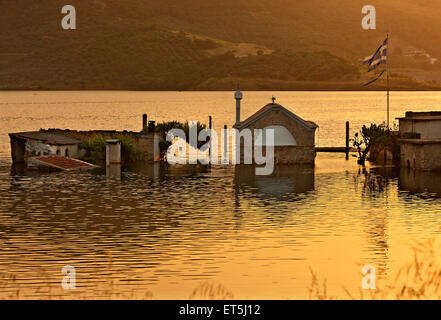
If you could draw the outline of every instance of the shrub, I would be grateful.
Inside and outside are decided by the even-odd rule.
[[[121,156],[122,162],[131,162],[136,160],[138,153],[136,149],[136,143],[133,138],[128,135],[121,134],[117,134],[109,136],[105,136],[98,134],[91,137],[86,138],[81,141],[80,147],[86,151],[86,155],[84,156],[84,160],[95,164],[104,164],[106,157],[106,140],[111,139],[117,139],[121,141]]]
[[[190,126],[188,120],[184,123],[175,120],[173,121],[159,123],[156,127],[156,131],[161,134],[161,139],[159,143],[160,152],[160,156],[161,160],[165,161],[166,155],[167,150],[171,144],[171,142],[167,141],[166,138],[168,132],[173,129],[180,129],[184,131],[186,138],[187,143],[189,142],[190,132]],[[197,127],[197,136],[203,130],[207,128],[206,124],[199,123],[198,121],[196,125]],[[197,148],[199,148],[208,141],[197,141]]]
[[[136,143],[132,137],[128,135],[121,134],[117,134],[112,136],[112,139],[117,139],[121,141],[121,157],[123,162],[132,162],[136,160],[137,158],[138,153],[136,149]]]
[[[358,157],[358,163],[364,166],[368,154],[373,146],[382,146],[384,147],[392,143],[390,134],[390,130],[383,124],[381,125],[371,124],[369,128],[364,124],[359,134],[355,132],[355,137],[351,140],[353,143],[353,147],[357,147]],[[362,148],[364,145],[364,149]]]
[[[105,160],[106,143],[104,137],[100,135],[95,135],[91,137],[86,138],[81,141],[80,147],[86,151],[86,155],[84,156],[84,160],[91,163],[98,164],[104,162]]]

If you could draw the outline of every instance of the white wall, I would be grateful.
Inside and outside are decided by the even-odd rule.
[[[400,120],[400,132],[401,134],[409,132],[421,133],[421,139],[441,139],[441,120],[421,121],[416,121],[412,122],[411,120]]]
[[[41,156],[58,155],[63,157],[67,156],[71,158],[80,159],[85,154],[84,150],[80,150],[79,145],[53,145],[45,144],[40,142],[28,140],[25,144],[26,152],[27,156]],[[66,155],[66,150],[68,151]]]
[[[274,146],[293,146],[297,145],[295,138],[293,136],[286,127],[278,125],[270,125],[272,126],[268,126],[263,129],[263,139],[259,134],[256,138],[256,145],[266,145],[265,131],[269,129],[270,130],[274,130]]]

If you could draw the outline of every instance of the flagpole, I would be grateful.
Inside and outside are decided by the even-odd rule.
[[[389,30],[387,30],[387,55],[386,60],[387,78],[387,129],[389,129],[389,121],[390,123],[389,116],[389,109],[390,111],[389,98],[390,94],[389,89],[390,91],[389,84],[389,63],[390,51],[389,34]]]

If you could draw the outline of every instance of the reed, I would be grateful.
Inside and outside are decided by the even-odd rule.
[[[377,276],[377,290],[364,290],[360,288],[357,294],[343,287],[346,295],[342,297],[331,295],[328,291],[326,278],[320,279],[317,273],[310,269],[311,275],[311,282],[307,289],[309,299],[318,300],[335,300],[339,299],[368,300],[389,300],[393,299],[402,300],[414,299],[423,300],[441,299],[441,243],[439,238],[434,238],[424,241],[414,241],[410,244],[413,252],[412,258],[399,269],[391,283],[380,286]],[[37,275],[41,282],[41,286],[30,291],[14,274],[0,274],[0,299],[12,300],[29,299],[127,299],[154,299],[153,292],[147,289],[139,289],[121,290],[123,287],[120,281],[115,279],[110,275],[121,272],[114,265],[112,256],[110,252],[106,268],[98,268],[98,264],[94,273],[97,277],[95,282],[96,286],[89,289],[79,288],[75,290],[56,290],[49,273],[44,268],[40,268]],[[234,294],[222,284],[211,281],[204,281],[190,292],[189,299],[208,300],[216,300],[235,299]],[[58,281],[56,287],[60,287]]]
[[[311,284],[309,288],[310,295],[309,299],[342,299],[365,300],[437,300],[441,299],[441,243],[439,238],[434,238],[424,241],[412,241],[410,245],[413,252],[413,258],[399,269],[391,283],[386,283],[380,287],[377,274],[377,290],[364,290],[360,288],[357,295],[343,287],[347,297],[342,297],[328,296],[326,288],[326,280],[320,282],[316,273],[311,270],[312,276]]]
[[[192,292],[189,299],[202,300],[230,300],[234,299],[234,294],[221,284],[207,281],[197,286]]]

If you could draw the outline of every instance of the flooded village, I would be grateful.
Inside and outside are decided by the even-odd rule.
[[[309,266],[329,280],[330,289],[342,297],[341,284],[356,290],[360,283],[358,261],[375,266],[382,275],[378,281],[388,281],[403,264],[407,255],[393,255],[408,248],[402,239],[426,239],[438,233],[438,215],[441,196],[438,149],[439,113],[426,111],[439,97],[429,101],[417,95],[411,98],[416,109],[406,107],[394,113],[398,123],[391,131],[384,127],[371,129],[369,119],[381,124],[385,113],[347,117],[358,99],[349,95],[334,95],[338,105],[350,100],[333,119],[310,110],[327,100],[317,93],[311,102],[309,93],[276,93],[273,100],[270,93],[244,92],[240,99],[232,92],[174,94],[170,98],[164,93],[139,93],[133,102],[118,104],[107,114],[101,111],[110,106],[104,99],[115,100],[119,98],[104,92],[93,98],[81,92],[69,103],[78,110],[68,114],[70,126],[57,120],[41,122],[28,105],[14,103],[32,116],[17,114],[30,130],[10,130],[15,124],[5,125],[0,166],[2,202],[0,212],[5,218],[1,230],[8,248],[0,260],[0,270],[18,275],[16,283],[6,282],[9,289],[21,288],[20,297],[72,296],[73,292],[64,290],[57,283],[61,266],[73,265],[81,276],[75,292],[85,298],[108,298],[110,288],[128,298],[186,298],[195,290],[197,298],[212,287],[236,298],[259,297],[268,298],[266,287],[273,287],[271,297],[304,298],[311,280]],[[185,120],[199,121],[197,133],[213,127],[217,133],[218,163],[172,164],[167,162],[166,153],[172,142],[166,140],[165,132],[177,126],[189,137],[190,129]],[[257,175],[255,169],[263,164],[246,164],[245,141],[250,138],[252,148],[266,145],[269,135],[265,129],[273,129],[274,169],[270,175]],[[225,125],[241,135],[240,163],[222,163],[225,150],[223,136]],[[357,163],[366,146],[354,145],[356,132],[362,137],[363,124],[373,141],[364,166]],[[136,102],[153,96],[162,103],[162,110],[175,103],[174,110],[165,114]],[[177,116],[182,105],[188,108],[188,101],[197,101],[202,94],[200,105],[194,107],[197,112]],[[197,145],[202,154],[214,157],[217,152],[209,153],[206,137]],[[53,93],[32,98],[43,103],[60,99]],[[119,122],[122,106],[134,108],[125,121]],[[34,244],[35,251],[23,251],[22,242]],[[191,152],[188,140],[179,145],[187,155]],[[55,279],[46,293],[39,293],[47,284],[45,279]],[[92,120],[84,121],[82,108],[90,111]],[[225,155],[232,159],[232,136]],[[88,100],[99,109],[93,111],[84,100]],[[219,107],[206,108],[205,100]],[[56,114],[58,104],[48,104]],[[205,107],[205,117],[196,116]],[[376,94],[366,94],[373,102]],[[410,98],[403,94],[402,104]]]
[[[441,2],[405,0],[367,4],[348,0],[161,1],[109,0],[75,1],[0,1],[0,43],[0,300],[153,300],[138,304],[145,315],[158,314],[164,319],[223,318],[282,319],[299,314],[299,308],[286,300],[441,300],[441,43],[433,31],[439,29]],[[95,308],[101,313],[121,309],[125,316],[136,310],[118,303],[109,308]],[[69,310],[86,315],[76,302]],[[45,312],[57,315],[46,303]],[[319,310],[307,303],[306,311]]]
[[[239,89],[234,95],[236,102],[236,120],[232,127],[236,134],[235,146],[229,150],[227,126],[225,124],[220,143],[211,141],[209,131],[203,142],[209,142],[209,153],[218,156],[218,146],[222,147],[222,157],[229,158],[234,151],[239,153],[237,164],[256,164],[256,160],[245,149],[244,142],[252,141],[251,147],[258,145],[265,148],[267,129],[273,133],[274,163],[280,165],[314,164],[317,152],[345,152],[347,160],[349,152],[366,151],[365,155],[373,163],[394,165],[398,167],[420,171],[441,171],[441,111],[406,112],[404,117],[398,117],[398,130],[391,130],[384,124],[375,134],[366,130],[359,144],[354,139],[349,137],[349,120],[346,124],[346,146],[318,147],[315,140],[318,126],[315,122],[303,119],[278,103],[275,98],[246,119],[241,120],[241,107],[242,94]],[[100,165],[107,166],[131,163],[148,166],[154,163],[167,160],[165,156],[170,145],[166,143],[167,130],[173,130],[173,124],[183,127],[178,121],[174,120],[157,125],[154,120],[148,121],[147,114],[142,114],[141,131],[93,130],[82,131],[69,129],[41,129],[37,131],[9,133],[12,164],[23,164],[29,168],[50,168],[62,170],[90,169]],[[251,135],[242,134],[243,129],[250,129]],[[197,134],[208,126],[202,123]],[[185,146],[184,157],[189,152]],[[211,116],[208,130],[212,130],[211,125]],[[216,140],[218,136],[214,131],[213,136]],[[350,147],[350,141],[355,143]]]

